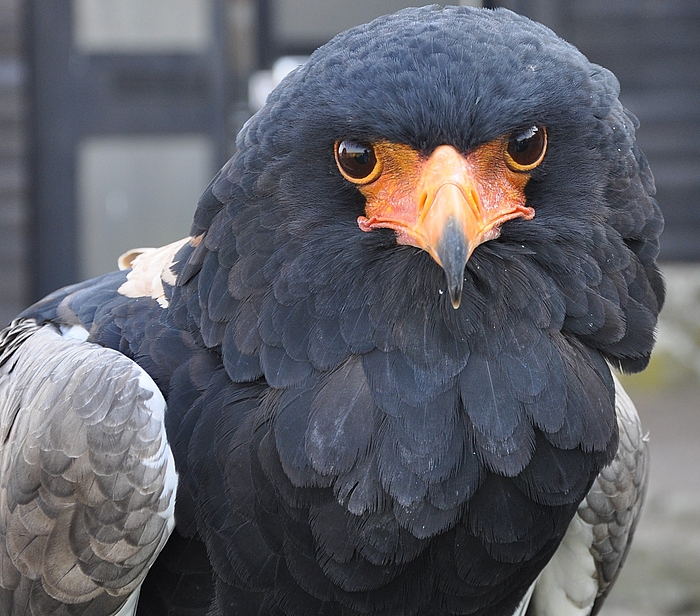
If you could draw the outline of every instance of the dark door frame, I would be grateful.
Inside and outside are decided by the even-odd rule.
[[[32,233],[31,268],[33,282],[30,299],[34,300],[59,287],[76,282],[78,274],[76,175],[76,156],[79,140],[88,135],[119,135],[200,133],[210,135],[220,164],[227,158],[226,115],[227,90],[224,47],[224,0],[211,0],[213,32],[208,49],[200,54],[84,54],[73,47],[71,3],[52,0],[32,0],[30,7],[29,26],[32,73],[31,85],[33,110],[31,171]]]

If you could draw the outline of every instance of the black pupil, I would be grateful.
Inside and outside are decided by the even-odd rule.
[[[342,141],[338,147],[338,160],[344,172],[349,176],[355,179],[362,179],[368,177],[375,168],[377,160],[372,145],[349,141]]]
[[[544,143],[544,133],[538,126],[534,126],[510,139],[508,147],[508,152],[512,159],[519,165],[524,166],[528,166],[536,163],[542,154]]]

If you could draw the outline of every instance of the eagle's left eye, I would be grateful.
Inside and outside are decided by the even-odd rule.
[[[506,161],[509,167],[515,171],[528,171],[538,166],[543,160],[547,147],[547,134],[544,126],[534,125],[524,131],[513,133],[510,137],[506,149]]]
[[[335,150],[335,156],[338,167],[344,177],[350,181],[357,184],[366,184],[374,180],[381,174],[382,166],[376,155],[374,148],[370,143],[348,140],[344,140],[336,143]]]

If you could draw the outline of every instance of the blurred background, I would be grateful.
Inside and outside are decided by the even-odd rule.
[[[114,269],[117,257],[131,247],[160,245],[186,236],[197,199],[216,171],[233,152],[236,133],[282,76],[338,31],[416,3],[401,0],[29,0],[0,0],[0,322],[4,325],[26,305],[58,287]],[[651,437],[652,479],[644,517],[626,567],[602,614],[609,616],[700,615],[700,233],[700,0],[499,0],[482,3],[488,7],[505,6],[548,25],[598,63],[614,71],[622,84],[621,100],[641,121],[638,140],[651,163],[667,224],[662,243],[662,265],[669,284],[669,299],[660,324],[658,350],[644,375],[625,379]]]

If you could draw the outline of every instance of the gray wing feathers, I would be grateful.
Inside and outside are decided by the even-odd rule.
[[[599,592],[592,614],[596,614],[621,568],[628,553],[646,492],[648,478],[649,456],[647,442],[635,406],[620,384],[616,379],[616,407],[620,438],[617,455],[611,464],[602,470],[586,498],[579,508],[578,515],[593,528],[593,543],[590,550],[595,560],[598,574]]]
[[[620,436],[617,454],[611,464],[603,469],[580,505],[559,548],[550,562],[537,579],[531,604],[527,612],[528,616],[587,616],[598,612],[622,565],[628,552],[646,491],[648,472],[648,448],[635,407],[616,378],[616,413]]]
[[[113,614],[139,586],[172,530],[176,476],[163,425],[165,403],[153,380],[135,363],[117,352],[88,343],[64,339],[55,328],[24,323],[14,324],[0,336],[0,414],[2,442],[0,448],[0,612],[4,614]],[[70,603],[70,610],[60,607]]]

